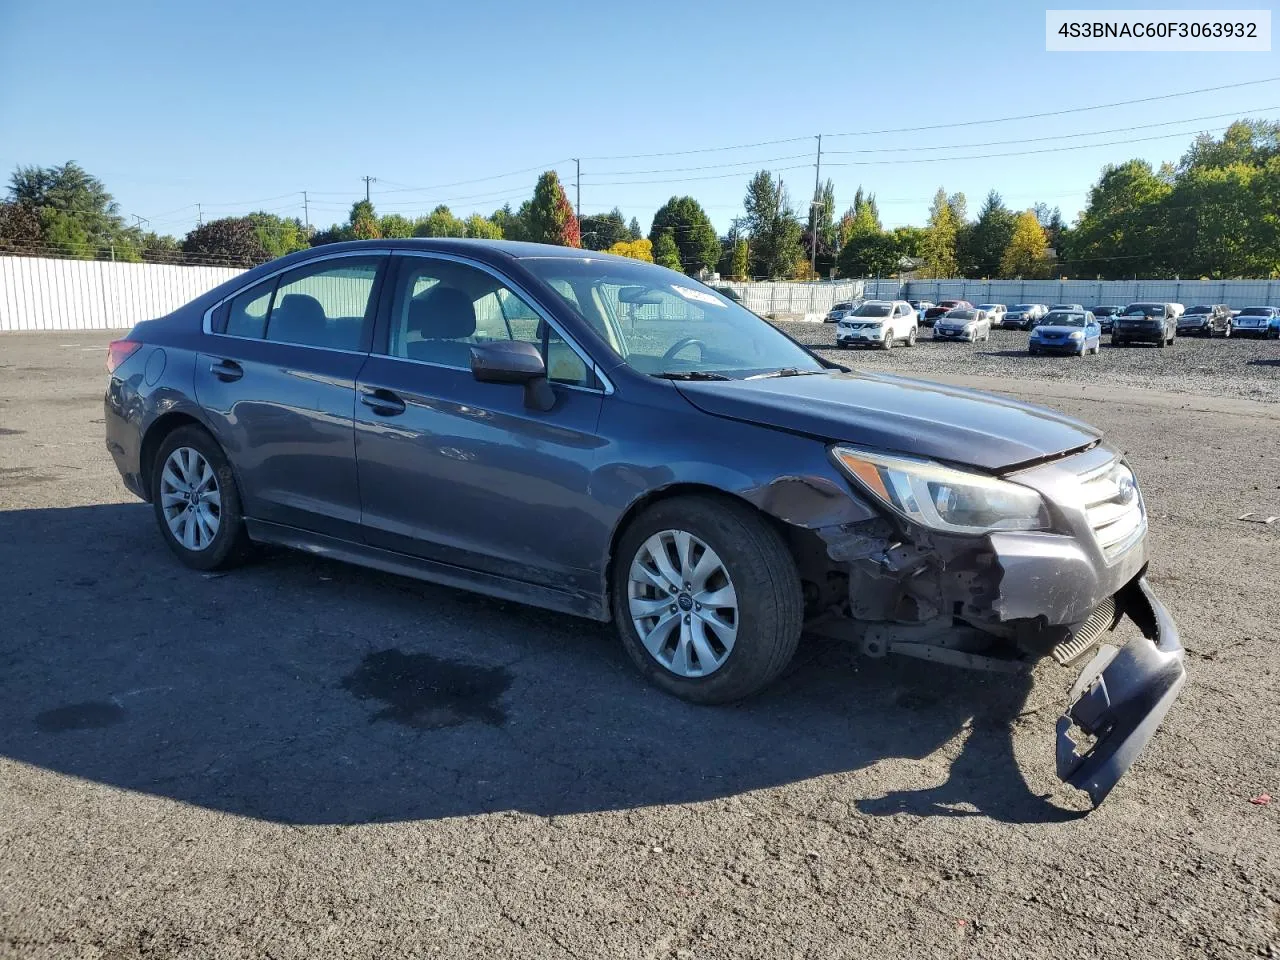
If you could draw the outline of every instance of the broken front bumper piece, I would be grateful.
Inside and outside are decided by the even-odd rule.
[[[1182,688],[1186,675],[1177,627],[1165,606],[1155,597],[1144,576],[1137,577],[1115,594],[1116,622],[1126,614],[1143,633],[1119,648],[1104,643],[1073,686],[1071,705],[1057,723],[1057,773],[1060,779],[1089,794],[1095,806],[1101,803],[1151,739]],[[1072,734],[1077,730],[1093,742],[1084,747]]]

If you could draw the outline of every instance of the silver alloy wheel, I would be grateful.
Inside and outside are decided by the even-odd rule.
[[[194,551],[202,551],[211,545],[219,530],[221,514],[221,498],[216,472],[200,452],[190,447],[178,447],[169,455],[162,471],[159,494],[163,513],[171,533],[184,548]]]
[[[628,606],[634,627],[643,645],[659,664],[681,678],[704,678],[723,666],[732,651],[739,626],[739,613],[735,587],[721,558],[704,542],[683,530],[663,530],[649,537],[640,547],[632,561],[628,581]]]

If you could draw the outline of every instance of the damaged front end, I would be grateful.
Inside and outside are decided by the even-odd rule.
[[[839,605],[839,625],[828,619],[826,632],[852,632],[864,654],[875,657],[897,654],[965,668],[1008,673],[1026,673],[1045,655],[1069,667],[1097,651],[1078,678],[1057,728],[1057,775],[1100,804],[1152,737],[1186,680],[1177,626],[1145,580],[1145,509],[1131,472],[1114,451],[1100,445],[1084,452],[1017,471],[1015,481],[1043,497],[1047,513],[1038,528],[996,530],[980,536],[938,530],[894,516],[817,529],[828,555],[847,575],[847,599]],[[1120,646],[1102,642],[1127,617],[1143,634]]]

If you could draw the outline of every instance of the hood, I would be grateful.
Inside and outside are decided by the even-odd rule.
[[[843,441],[881,450],[970,465],[995,472],[1093,445],[1102,434],[1089,425],[1055,412],[986,393],[903,377],[866,373],[833,373],[829,374],[732,381],[680,381],[675,384],[683,396],[696,407],[715,416],[756,423],[832,441]]]
[[[1035,333],[1040,334],[1048,333],[1057,334],[1068,336],[1073,332],[1086,332],[1084,327],[1068,325],[1049,325],[1041,323],[1035,327]]]

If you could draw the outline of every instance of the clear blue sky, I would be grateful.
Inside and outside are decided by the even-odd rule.
[[[180,235],[194,225],[199,201],[207,218],[258,209],[302,216],[302,189],[310,191],[312,224],[340,222],[370,174],[378,212],[424,213],[443,201],[461,216],[527,198],[539,170],[554,165],[572,193],[573,156],[582,157],[582,212],[620,207],[647,230],[653,210],[674,193],[696,196],[722,231],[738,211],[749,174],[762,167],[781,172],[799,208],[813,192],[813,134],[825,133],[823,176],[833,176],[842,210],[859,184],[877,194],[885,224],[920,223],[938,186],[968,195],[971,214],[993,186],[1016,208],[1042,199],[1074,218],[1104,163],[1139,157],[1176,160],[1196,130],[1222,128],[1232,113],[1280,118],[1280,82],[1044,119],[882,135],[828,135],[996,118],[1152,96],[1280,74],[1280,54],[1049,54],[1044,51],[1044,5],[1024,2],[766,3],[759,0],[606,4],[572,0],[258,3],[100,3],[0,0],[0,169],[75,160],[105,181],[126,214],[148,217],[154,230]],[[1081,136],[1025,144],[1025,150],[1111,142],[1105,146],[982,159],[952,159],[974,154],[1019,152],[1019,144],[964,148],[958,146],[1065,134]],[[750,148],[657,157],[634,156],[788,139],[802,140]]]

